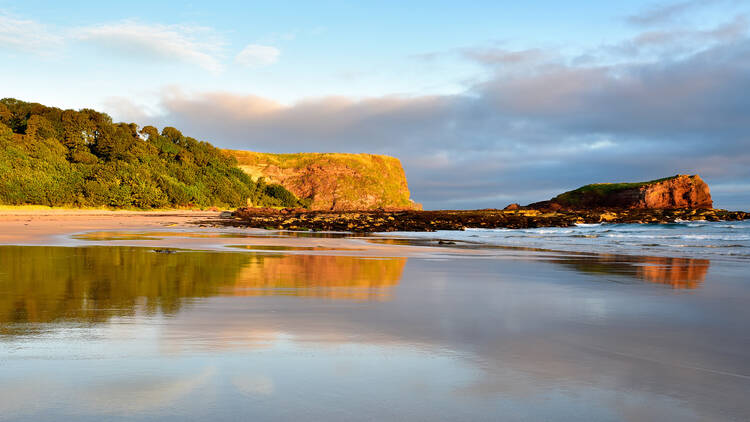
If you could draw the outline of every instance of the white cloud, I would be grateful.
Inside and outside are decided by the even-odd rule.
[[[143,24],[127,21],[114,24],[104,24],[81,28],[76,31],[76,38],[90,43],[113,53],[150,60],[175,61],[196,65],[215,73],[220,72],[223,68],[220,62],[220,56],[223,45],[209,28],[184,25],[173,25]]]
[[[4,14],[0,14],[0,50],[4,49],[25,52],[31,51],[37,53],[42,53],[50,51],[62,44],[63,38],[54,34],[44,25],[32,20],[26,19],[18,19]]]
[[[275,63],[278,59],[281,53],[276,47],[254,44],[249,44],[235,57],[235,62],[248,67],[261,66],[269,65]]]

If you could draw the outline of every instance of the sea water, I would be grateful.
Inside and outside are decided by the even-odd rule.
[[[721,259],[750,259],[750,221],[729,222],[681,221],[665,224],[582,224],[572,227],[554,227],[519,229],[468,229],[464,231],[440,231],[433,233],[400,233],[392,235],[414,238],[438,238],[484,245],[543,249],[548,250],[599,253]]]

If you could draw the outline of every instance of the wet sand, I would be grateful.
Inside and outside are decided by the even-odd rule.
[[[127,211],[85,210],[51,209],[47,210],[18,208],[20,209],[0,209],[0,244],[37,245],[48,244],[56,242],[58,237],[80,232],[103,230],[140,230],[159,229],[167,227],[182,227],[193,226],[189,223],[205,219],[218,218],[219,212],[187,211],[159,211],[149,212]]]
[[[746,263],[692,258],[563,253],[402,241],[392,242],[362,238],[200,227],[193,223],[216,215],[105,215],[0,217],[0,286],[0,420],[286,420],[557,420],[652,421],[747,420],[750,413],[750,333],[746,328],[750,313]],[[170,254],[154,253],[156,246],[181,249]]]
[[[258,246],[262,248],[306,248],[307,252],[373,256],[389,256],[395,254],[406,256],[435,251],[418,246],[410,247],[397,247],[393,245],[372,243],[364,240],[360,235],[328,234],[312,232],[284,232],[226,227],[218,225],[223,221],[219,212],[193,211],[158,211],[148,212],[130,211],[74,210],[57,209],[51,210],[0,210],[0,245],[75,246],[93,245],[108,246],[140,246],[154,248],[175,248],[217,250],[224,250],[228,247]],[[460,249],[454,253],[463,253]]]

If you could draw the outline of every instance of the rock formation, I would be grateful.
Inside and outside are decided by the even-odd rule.
[[[678,175],[671,177],[647,182],[633,183],[608,183],[587,185],[572,191],[566,192],[550,200],[529,204],[527,208],[538,209],[563,210],[612,208],[621,209],[712,209],[713,205],[708,185],[697,175]]]
[[[313,211],[301,209],[282,209],[242,208],[235,211],[233,219],[213,220],[200,223],[218,224],[237,227],[271,228],[281,230],[297,230],[367,232],[462,230],[469,228],[511,228],[568,227],[579,224],[610,223],[643,224],[672,223],[678,220],[691,221],[736,221],[750,219],[750,213],[711,209],[620,209],[561,210],[553,213],[547,210],[525,209],[507,211],[494,209],[474,210],[410,211]]]
[[[299,198],[309,200],[311,210],[329,210],[333,211],[385,209],[398,210],[408,210],[421,209],[421,205],[410,200],[410,195],[404,171],[399,160],[389,156],[365,154],[315,153],[283,154],[271,154],[246,151],[228,150],[225,151],[237,158],[240,168],[255,179],[262,177],[268,182],[280,184],[293,193]]]

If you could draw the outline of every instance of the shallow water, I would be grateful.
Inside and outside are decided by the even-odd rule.
[[[392,233],[383,235],[404,237],[412,239],[446,239],[469,242],[478,245],[486,245],[568,251],[641,255],[671,256],[742,260],[750,260],[750,221],[722,222],[691,221],[666,224],[584,224],[574,227],[553,227],[522,229],[469,229],[465,231],[440,231],[432,233]]]
[[[327,239],[350,238],[368,237],[370,234],[357,234],[341,232],[321,232],[273,230],[247,233],[237,232],[196,231],[188,230],[161,230],[144,232],[134,231],[98,231],[82,233],[71,236],[71,239],[77,240],[102,242],[143,240],[148,241],[160,240],[168,238],[190,238],[213,239],[267,239],[290,238],[314,238]]]
[[[750,387],[750,290],[744,262],[699,258],[526,252],[513,255],[416,258],[362,258],[347,256],[288,255],[278,252],[199,252],[155,253],[149,248],[99,246],[70,248],[1,246],[0,251],[0,420],[641,420],[747,420],[750,410],[746,397]]]

